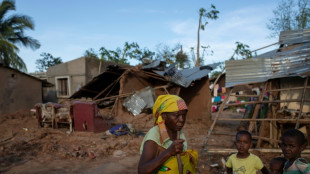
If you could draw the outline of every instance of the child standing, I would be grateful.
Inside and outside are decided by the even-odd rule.
[[[270,174],[283,174],[283,171],[284,165],[286,161],[286,159],[282,157],[275,157],[277,158],[273,158],[270,163]]]
[[[259,157],[253,154],[249,153],[249,149],[251,148],[252,144],[251,142],[252,138],[251,134],[247,131],[239,131],[236,135],[236,140],[235,145],[238,151],[238,153],[236,154],[232,154],[228,159],[227,164],[226,162],[227,172],[229,174],[256,174],[257,170],[262,170],[260,171],[264,174],[268,174],[269,173],[267,169],[263,164]]]
[[[301,158],[301,153],[306,147],[306,139],[303,133],[300,131],[296,129],[291,129],[283,133],[281,140],[282,141],[281,146],[282,151],[285,157],[288,161],[285,163],[284,168],[284,174],[310,174],[310,165],[305,159]]]

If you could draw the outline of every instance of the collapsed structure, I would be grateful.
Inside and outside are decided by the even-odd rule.
[[[210,97],[211,99],[208,77],[208,73],[219,64],[214,64],[207,66],[197,67],[190,69],[177,70],[174,64],[166,68],[164,62],[157,60],[146,66],[139,66],[128,68],[124,68],[117,66],[109,66],[107,70],[96,77],[71,96],[70,99],[75,100],[85,99],[96,102],[101,110],[104,118],[113,118],[114,124],[125,123],[131,123],[137,129],[146,130],[152,127],[153,121],[151,111],[152,105],[158,95],[165,94],[173,94],[178,95],[184,99],[188,105],[189,110],[187,116],[187,126],[194,124],[200,124],[205,127],[211,124],[211,108]]]
[[[215,119],[212,124],[204,143],[205,146],[213,129],[216,124],[217,120],[236,121],[241,121],[241,123],[246,123],[246,129],[253,134],[253,138],[257,140],[256,147],[279,147],[278,143],[280,142],[281,135],[286,129],[291,128],[301,129],[310,140],[310,84],[309,80],[310,72],[310,30],[306,29],[301,31],[287,31],[281,32],[279,40],[279,48],[275,50],[259,55],[251,59],[235,60],[225,62],[226,66],[226,82],[225,87],[230,89],[221,105]],[[226,118],[220,118],[221,114],[225,107],[230,106],[241,106],[241,105],[247,108],[243,118],[238,119]],[[258,87],[259,90],[255,93],[238,95],[234,88],[244,85]],[[231,97],[245,98],[248,100],[241,102],[228,102]]]

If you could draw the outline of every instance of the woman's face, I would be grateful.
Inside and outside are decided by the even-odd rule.
[[[173,112],[169,112],[163,113],[163,119],[165,120],[165,124],[168,130],[169,129],[175,131],[180,131],[183,127],[185,123],[186,119],[187,110],[180,110],[182,111]]]

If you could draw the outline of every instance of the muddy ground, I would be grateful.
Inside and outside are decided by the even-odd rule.
[[[126,173],[133,174],[137,173],[137,167],[139,159],[139,149],[143,136],[139,135],[107,136],[104,132],[100,133],[78,132],[68,133],[68,127],[57,129],[39,127],[35,116],[31,115],[29,111],[21,111],[13,114],[5,115],[0,116],[0,173],[21,173],[25,174],[30,173],[32,174],[39,173],[51,174],[56,173],[98,173],[117,174]],[[207,133],[207,128],[203,128],[192,125],[185,125],[184,132],[187,138],[189,147],[198,150],[199,154],[199,159],[197,169],[197,174],[221,173],[222,169],[221,164],[221,158],[226,159],[229,153],[205,153],[202,157],[202,144]],[[209,140],[208,148],[234,148],[233,144],[234,138],[239,122],[218,121],[212,135]],[[264,163],[268,166],[270,159],[281,154],[260,154],[254,151],[255,154],[259,155]],[[222,117],[237,118],[241,118],[242,114],[229,111],[225,111]],[[215,164],[219,164],[219,167],[209,167]]]

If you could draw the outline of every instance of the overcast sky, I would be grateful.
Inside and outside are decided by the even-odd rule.
[[[41,45],[40,49],[34,51],[29,48],[27,49],[21,48],[19,54],[25,62],[30,73],[36,71],[35,59],[43,58],[39,55],[44,52],[52,54],[55,57],[61,57],[64,62],[72,60],[83,56],[84,52],[92,47],[96,52],[102,47],[115,50],[118,47],[122,47],[126,41],[131,42],[137,42],[141,48],[146,47],[155,52],[157,44],[165,44],[172,47],[178,43],[182,44],[184,49],[188,51],[190,47],[196,47],[197,41],[198,12],[200,8],[210,8],[210,0],[202,0],[115,0],[16,0],[16,13],[27,15],[31,17],[35,24],[35,30],[25,32],[30,36],[40,41]],[[206,57],[205,63],[207,64],[227,60],[232,54],[235,47],[235,42],[238,41],[249,45],[252,50],[277,42],[278,38],[267,38],[270,33],[266,26],[269,19],[273,17],[272,11],[276,8],[278,1],[264,0],[215,0],[211,2],[220,12],[218,19],[209,23],[206,28],[206,30],[201,32],[201,45],[210,45],[215,55]],[[263,49],[259,54],[268,51]],[[137,63],[131,60],[131,65]]]

